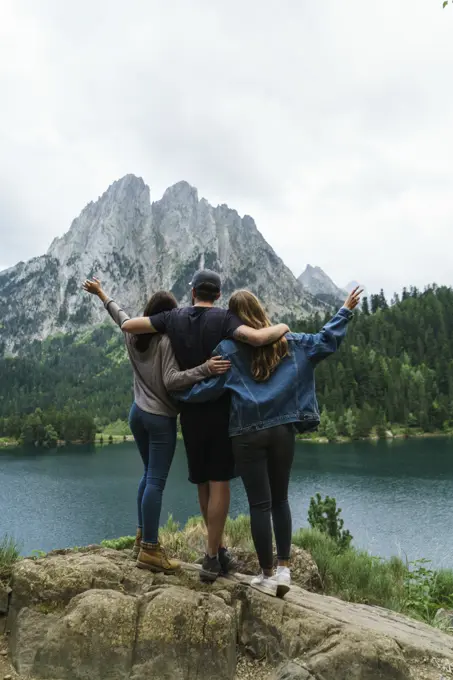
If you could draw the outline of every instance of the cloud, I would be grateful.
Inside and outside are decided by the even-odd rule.
[[[389,292],[411,283],[421,286],[432,281],[453,284],[451,265],[453,195],[449,187],[453,149],[451,130],[453,95],[451,88],[453,13],[441,8],[441,1],[409,0],[349,3],[239,0],[221,4],[203,0],[164,2],[160,0],[83,0],[69,5],[58,0],[4,0],[0,9],[0,85],[5,103],[0,112],[0,267],[43,253],[55,235],[61,235],[87,202],[101,194],[114,179],[133,171],[151,185],[153,199],[159,198],[167,186],[184,178],[212,203],[224,203],[253,216],[266,238],[298,276],[307,262],[322,266],[340,286],[352,279],[364,281],[370,290],[384,286]]]

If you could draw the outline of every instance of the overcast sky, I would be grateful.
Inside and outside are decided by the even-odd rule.
[[[45,252],[53,237],[63,234],[87,202],[98,197],[116,179],[129,172],[142,176],[150,186],[153,200],[160,198],[166,187],[184,178],[213,204],[222,203],[254,217],[262,233],[297,276],[308,263],[321,266],[340,286],[355,278],[372,290],[384,286],[389,293],[407,284],[453,283],[453,6],[442,11],[442,0],[322,0],[127,0],[80,0],[70,3],[57,0],[0,0],[0,269]]]

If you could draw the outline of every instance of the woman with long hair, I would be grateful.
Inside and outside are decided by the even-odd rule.
[[[167,392],[167,388],[173,390],[182,390],[212,375],[219,375],[229,369],[229,362],[217,357],[209,360],[200,366],[186,371],[180,371],[168,337],[158,334],[132,335],[124,332],[126,347],[134,375],[134,402],[130,411],[129,424],[144,465],[144,472],[138,488],[138,522],[134,553],[139,568],[172,573],[180,567],[177,561],[168,559],[158,540],[158,535],[163,493],[176,447],[178,405]],[[104,292],[98,279],[94,278],[83,283],[84,290],[99,297],[108,313],[120,328],[130,317]],[[176,300],[170,292],[160,291],[152,295],[145,308],[143,315],[147,317],[177,308]]]
[[[295,433],[315,429],[320,420],[315,391],[314,370],[318,362],[336,351],[345,335],[347,325],[352,316],[352,310],[359,304],[361,291],[357,288],[348,297],[339,312],[317,334],[289,333],[271,346],[255,348],[230,340],[223,341],[216,349],[216,354],[231,362],[231,370],[223,375],[199,383],[184,393],[175,395],[178,399],[195,402],[217,399],[226,390],[231,391],[230,428],[237,473],[241,476],[249,500],[252,536],[262,572],[252,580],[252,586],[271,595],[284,595],[290,587],[290,555],[292,531],[291,513],[288,501],[288,488],[295,447]],[[228,308],[247,325],[256,329],[269,327],[270,320],[256,296],[245,289],[232,294]],[[274,576],[272,524],[277,548],[278,567]]]

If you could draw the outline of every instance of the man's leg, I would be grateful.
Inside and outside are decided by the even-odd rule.
[[[208,511],[209,499],[210,493],[209,482],[204,482],[206,483],[198,484],[198,492],[199,504],[200,508],[206,527],[208,527]]]
[[[230,486],[228,481],[210,481],[208,487],[207,523],[208,535],[208,554],[211,558],[217,555],[222,544],[222,539],[230,503]]]

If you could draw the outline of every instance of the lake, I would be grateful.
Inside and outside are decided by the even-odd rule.
[[[290,490],[290,496],[295,528],[307,525],[307,513],[310,497],[317,492],[337,497],[346,526],[354,536],[354,544],[380,556],[400,555],[411,560],[423,557],[430,559],[437,566],[453,567],[452,529],[453,525],[453,439],[419,439],[387,442],[321,445],[298,443]],[[95,448],[73,447],[51,452],[25,452],[19,449],[9,449],[0,453],[0,534],[7,532],[20,541],[23,555],[37,549],[47,551],[52,549],[100,542],[102,539],[135,534],[135,494],[142,466],[133,443]],[[170,512],[182,524],[191,515],[198,514],[196,489],[187,482],[187,471],[183,444],[179,444],[165,494],[162,517],[164,522]],[[247,511],[246,499],[240,480],[235,480],[232,491],[231,516]]]

